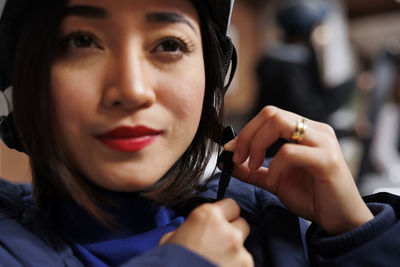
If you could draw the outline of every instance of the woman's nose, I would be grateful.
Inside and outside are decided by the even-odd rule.
[[[103,96],[103,105],[109,108],[114,107],[118,107],[131,110],[149,107],[155,102],[156,98],[148,65],[146,62],[146,57],[139,54],[132,50],[128,51],[130,52],[122,54],[122,55],[114,60],[113,69],[109,71],[108,75],[111,75],[109,82]]]

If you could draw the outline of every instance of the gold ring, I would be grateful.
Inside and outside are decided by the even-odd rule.
[[[307,128],[307,123],[306,125],[307,120],[304,118],[300,121],[298,121],[295,128],[291,138],[291,141],[295,143],[299,143],[304,137],[306,128]]]

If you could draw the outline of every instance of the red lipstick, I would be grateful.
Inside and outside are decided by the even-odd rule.
[[[110,149],[121,152],[134,152],[139,151],[146,147],[155,141],[163,132],[159,130],[155,130],[144,126],[138,126],[134,127],[123,126],[114,129],[103,134],[98,137],[101,142]]]

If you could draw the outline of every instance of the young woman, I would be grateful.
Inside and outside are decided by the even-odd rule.
[[[233,152],[233,176],[223,200],[216,201],[219,175],[208,177],[204,172],[222,140],[224,79],[233,54],[226,34],[233,1],[148,0],[144,1],[118,0],[14,1],[3,3],[0,28],[2,65],[6,71],[13,65],[13,77],[7,71],[1,73],[3,120],[1,126],[3,139],[8,145],[24,151],[30,156],[33,180],[32,193],[29,187],[2,182],[0,189],[0,264],[7,266],[185,266],[300,266],[316,265],[325,266],[398,264],[400,260],[395,248],[399,244],[397,215],[399,200],[393,196],[375,196],[367,206],[362,200],[343,159],[333,131],[328,126],[273,107],[266,107],[243,129],[239,136],[225,145],[225,150]],[[265,167],[264,150],[279,137],[290,140]],[[219,163],[224,180],[230,173],[231,161],[227,155]],[[305,236],[306,223],[297,215],[314,222]],[[7,101],[12,90],[13,104]]]

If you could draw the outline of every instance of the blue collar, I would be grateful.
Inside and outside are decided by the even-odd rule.
[[[77,257],[81,259],[85,264],[85,266],[114,266],[119,265],[136,256],[144,253],[157,246],[160,239],[164,234],[173,231],[183,223],[184,218],[176,216],[174,212],[164,207],[149,202],[136,194],[119,194],[111,193],[118,200],[119,206],[109,207],[106,209],[118,224],[118,228],[112,229],[106,227],[99,223],[83,209],[71,201],[65,201],[51,206],[44,212],[44,216],[50,221],[52,225],[65,239],[72,247]]]

